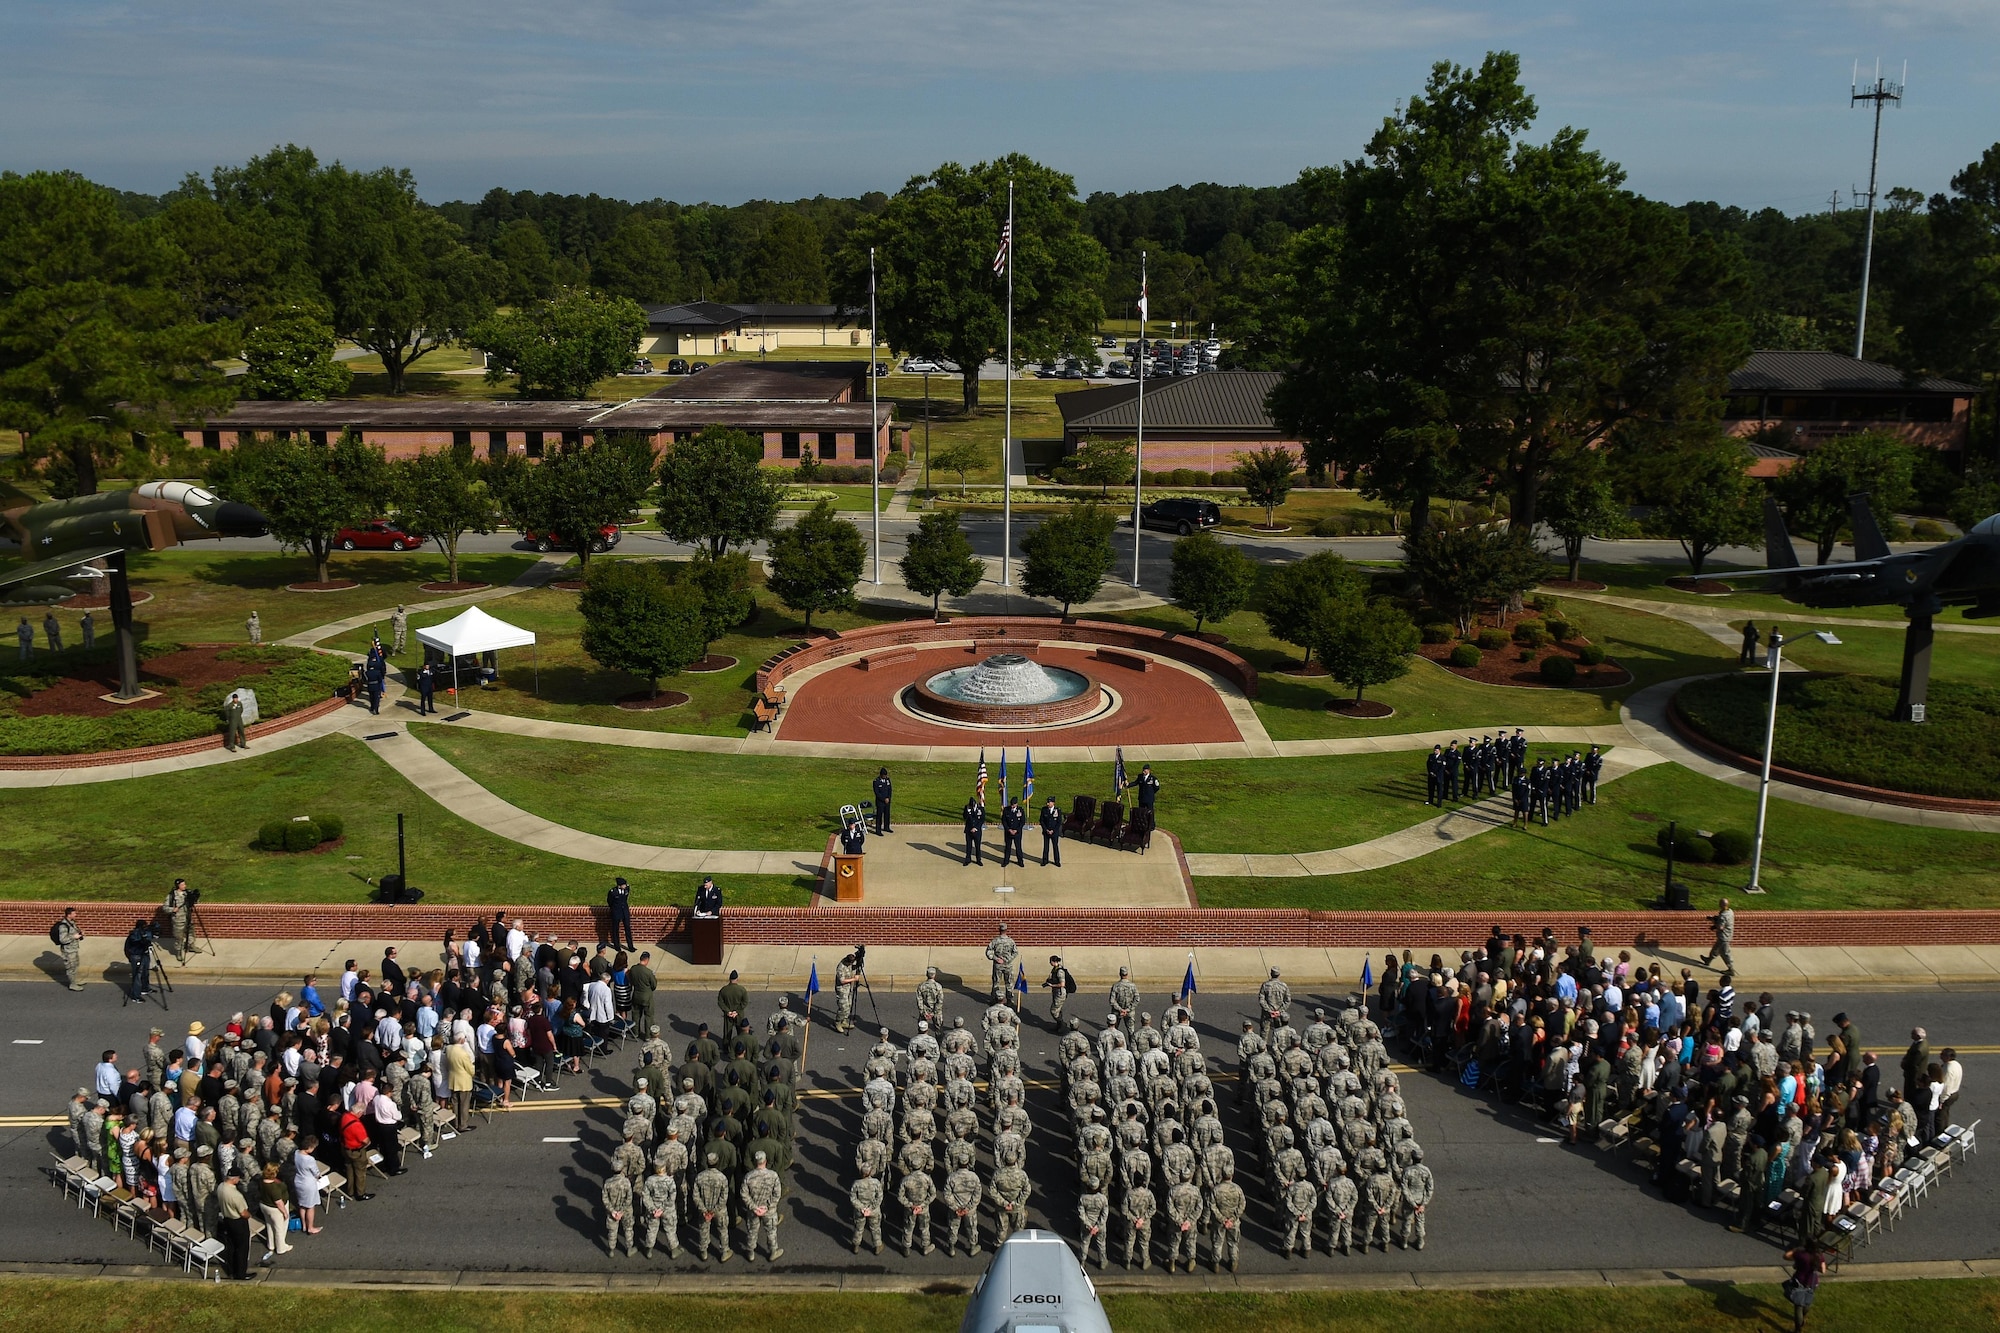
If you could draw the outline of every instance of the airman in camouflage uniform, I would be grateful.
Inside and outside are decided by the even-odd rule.
[[[1401,1230],[1403,1247],[1423,1250],[1426,1238],[1426,1207],[1434,1196],[1435,1184],[1431,1171],[1423,1164],[1421,1150],[1417,1148],[1414,1152],[1415,1159],[1403,1172],[1399,1182],[1402,1204]]]
[[[1218,1272],[1225,1262],[1233,1273],[1237,1269],[1242,1219],[1247,1207],[1247,1200],[1242,1188],[1233,1181],[1234,1168],[1232,1163],[1209,1193],[1207,1217],[1210,1235],[1212,1268]]]
[[[943,1030],[943,1008],[945,993],[942,985],[937,979],[937,969],[929,966],[926,970],[924,981],[919,984],[916,993],[919,1023],[928,1023],[933,1032]]]
[[[1102,1269],[1107,1263],[1107,1234],[1109,1226],[1110,1204],[1108,1197],[1103,1191],[1102,1177],[1089,1176],[1084,1179],[1084,1190],[1079,1199],[1077,1212],[1081,1233],[1083,1262],[1088,1263],[1094,1249],[1098,1265]]]
[[[881,1217],[885,1194],[883,1182],[871,1171],[865,1169],[850,1188],[849,1199],[853,1212],[852,1251],[858,1254],[865,1240],[872,1240],[872,1248],[877,1255],[883,1252]]]
[[[961,1233],[965,1236],[968,1254],[977,1255],[981,1249],[978,1210],[983,1191],[978,1176],[968,1167],[953,1169],[944,1183],[942,1197],[947,1207],[951,1209],[949,1237],[946,1249],[948,1255],[955,1254]]]
[[[759,1237],[765,1240],[769,1258],[774,1261],[785,1253],[778,1245],[778,1229],[781,1218],[783,1184],[777,1174],[768,1168],[765,1154],[760,1152],[755,1155],[753,1169],[746,1174],[738,1195],[745,1208],[746,1255],[754,1260]]]
[[[1151,1222],[1158,1209],[1154,1193],[1143,1182],[1126,1188],[1120,1211],[1126,1225],[1125,1232],[1124,1265],[1129,1270],[1135,1250],[1139,1256],[1141,1269],[1150,1268],[1150,1252]]]
[[[614,1171],[603,1183],[601,1194],[605,1215],[605,1243],[609,1254],[617,1255],[621,1241],[628,1254],[635,1252],[634,1237],[634,1193],[631,1180],[621,1171]]]
[[[1360,1246],[1364,1252],[1371,1243],[1378,1243],[1386,1253],[1390,1236],[1390,1215],[1399,1204],[1400,1192],[1393,1177],[1384,1169],[1375,1169],[1367,1174],[1361,1188],[1361,1210],[1362,1232]],[[1381,1165],[1378,1151],[1375,1165]]]
[[[1196,1230],[1203,1218],[1203,1198],[1199,1189],[1187,1180],[1171,1185],[1167,1193],[1166,1214],[1173,1227],[1169,1232],[1169,1250],[1166,1262],[1169,1272],[1184,1261],[1187,1271],[1192,1272],[1195,1266],[1198,1234]]]
[[[706,1168],[697,1175],[691,1188],[690,1203],[696,1238],[694,1253],[698,1259],[706,1260],[710,1249],[712,1232],[720,1261],[726,1262],[731,1255],[730,1224],[730,1186],[728,1178],[718,1167],[718,1156],[710,1152],[706,1157]]]
[[[898,1201],[905,1211],[902,1250],[906,1256],[911,1252],[913,1239],[919,1252],[929,1255],[933,1247],[932,1222],[930,1208],[937,1195],[937,1188],[929,1167],[918,1170],[906,1170],[897,1190]],[[927,1145],[924,1150],[928,1156]]]

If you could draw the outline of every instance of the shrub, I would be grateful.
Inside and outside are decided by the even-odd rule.
[[[1529,621],[1516,626],[1512,637],[1515,642],[1534,649],[1546,647],[1552,641],[1552,637],[1542,623]]]
[[[1349,525],[1346,519],[1339,515],[1331,515],[1318,520],[1312,528],[1312,535],[1318,537],[1341,537],[1349,534]]]
[[[1544,680],[1555,686],[1567,686],[1574,683],[1577,673],[1576,663],[1565,655],[1558,654],[1544,658],[1540,664],[1539,671]]]
[[[1949,533],[1943,525],[1932,519],[1924,518],[1917,521],[1910,529],[1911,540],[1930,542],[1941,542],[1949,539]]]
[[[1441,644],[1451,642],[1455,633],[1451,625],[1441,622],[1434,622],[1423,625],[1420,632],[1423,644]]]
[[[281,851],[285,849],[286,836],[289,825],[288,821],[278,820],[265,823],[260,827],[253,844],[258,850],[273,851]]]
[[[305,852],[317,847],[322,840],[319,827],[309,818],[302,817],[285,822],[283,837],[284,849],[289,852]]]
[[[1480,648],[1472,644],[1459,644],[1452,652],[1448,660],[1451,666],[1461,668],[1477,668],[1483,659]]]
[[[1709,840],[1712,846],[1714,863],[1724,865],[1738,865],[1749,861],[1753,848],[1753,835],[1741,830],[1725,829],[1713,833]]]
[[[1579,649],[1579,656],[1583,665],[1594,667],[1603,664],[1606,659],[1606,651],[1600,644],[1586,644]]]
[[[1194,485],[1194,473],[1188,468],[1182,467],[1173,469],[1167,474],[1168,484],[1183,487]]]
[[[1210,479],[1210,484],[1214,486],[1241,486],[1245,484],[1242,475],[1234,469],[1226,469],[1213,472]]]
[[[1553,617],[1559,613],[1559,601],[1555,597],[1545,594],[1536,594],[1528,599],[1527,605],[1535,611],[1549,617]]]
[[[1479,631],[1475,640],[1478,647],[1488,651],[1504,649],[1511,643],[1511,637],[1506,630],[1490,627]]]
[[[1517,650],[1517,660],[1523,663],[1528,663],[1534,661],[1538,650],[1533,647],[1522,647]]]
[[[1674,857],[1682,861],[1700,863],[1709,863],[1715,859],[1715,848],[1709,839],[1703,838],[1689,830],[1680,830],[1672,839]],[[1656,844],[1664,854],[1668,848],[1671,834],[1675,833],[1674,828],[1662,828],[1656,835]]]
[[[1546,630],[1552,640],[1559,643],[1566,642],[1575,635],[1575,626],[1568,621],[1559,619],[1550,619],[1545,622]]]
[[[322,842],[332,841],[341,837],[344,832],[344,818],[338,814],[319,813],[311,816],[312,822],[318,826]]]

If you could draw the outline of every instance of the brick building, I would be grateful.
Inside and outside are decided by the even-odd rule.
[[[866,347],[868,339],[866,312],[824,304],[730,303],[699,301],[644,307],[649,329],[638,350],[652,356],[711,356],[729,352],[764,351],[782,347],[813,346]]]
[[[1969,441],[1972,404],[1979,386],[1933,377],[1911,377],[1895,367],[1830,351],[1757,351],[1730,378],[1723,422],[1732,435],[1759,435],[1766,443],[1795,452],[1809,452],[1826,439],[1868,430],[1883,430],[1944,451],[1962,451]]]
[[[1186,377],[1146,381],[1144,467],[1150,471],[1189,468],[1212,472],[1233,467],[1237,453],[1275,444],[1303,454],[1302,444],[1274,425],[1265,401],[1281,377],[1276,371],[1218,371]],[[1067,454],[1086,438],[1131,439],[1138,433],[1138,384],[1134,381],[1055,395],[1063,420],[1063,447]]]

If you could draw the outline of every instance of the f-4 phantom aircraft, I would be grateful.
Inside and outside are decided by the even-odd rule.
[[[1776,502],[1767,497],[1764,517],[1768,570],[1723,575],[1729,583],[1778,579],[1780,593],[1789,601],[1816,608],[1891,605],[1903,607],[1908,618],[1896,720],[1923,721],[1936,616],[1948,606],[1964,605],[1966,618],[2000,617],[2000,514],[1987,518],[1958,539],[1917,551],[1893,554],[1874,517],[1866,493],[1849,496],[1850,525],[1856,557],[1854,561],[1815,566],[1800,566]]]
[[[0,590],[52,579],[84,565],[101,562],[109,576],[110,608],[117,638],[121,682],[117,698],[138,698],[136,654],[125,559],[129,552],[163,550],[186,541],[266,534],[269,521],[255,507],[222,499],[198,484],[182,481],[161,481],[92,495],[38,503],[17,490],[0,485],[0,534],[12,539],[26,562],[0,572]]]

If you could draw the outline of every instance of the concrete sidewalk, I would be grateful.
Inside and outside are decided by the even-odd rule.
[[[1735,951],[1738,992],[1794,994],[1816,991],[2000,989],[2000,945],[1740,948]],[[1127,967],[1153,1004],[1177,993],[1191,960],[1202,992],[1253,992],[1276,966],[1299,993],[1355,990],[1365,957],[1359,949],[1090,947],[1065,950],[1066,964],[1080,981],[1079,1012],[1090,1012],[1121,966]],[[439,940],[350,938],[334,940],[215,940],[214,951],[193,953],[184,965],[160,954],[175,985],[262,983],[294,989],[307,972],[317,972],[322,993],[334,986],[346,958],[376,970],[386,945],[394,944],[407,971],[443,966]],[[721,967],[697,967],[689,961],[685,942],[649,946],[663,990],[718,987],[732,968],[752,990],[801,991],[815,961],[825,985],[843,948],[838,945],[738,945],[727,947]],[[911,992],[933,965],[947,984],[983,992],[991,970],[980,948],[882,945],[869,946],[870,981],[878,992]],[[45,936],[0,935],[0,981],[48,980],[54,985],[60,974],[60,958]],[[118,939],[87,938],[80,977],[90,989],[120,985],[127,974]],[[1708,985],[1718,970],[1698,965],[1698,952],[1669,947],[1631,950],[1635,965],[1657,961],[1670,977],[1689,966]],[[1023,947],[1032,1004],[1041,1004],[1045,953]],[[1419,963],[1435,952],[1456,963],[1461,945],[1406,944]],[[1372,975],[1379,982],[1382,957],[1369,954]],[[521,912],[531,932],[536,929],[533,908]]]

